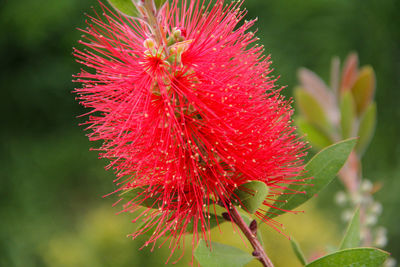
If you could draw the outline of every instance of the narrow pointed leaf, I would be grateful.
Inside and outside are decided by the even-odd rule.
[[[252,181],[241,185],[234,193],[236,198],[241,201],[238,203],[241,204],[245,210],[252,214],[256,212],[257,209],[261,206],[268,194],[268,187],[265,183],[258,181]]]
[[[372,248],[353,248],[339,251],[320,258],[306,265],[306,267],[380,267],[389,256],[390,254],[384,251],[378,249]]]
[[[131,201],[136,204],[141,206],[155,208],[159,208],[157,202],[159,202],[158,198],[154,197],[149,197],[149,194],[147,194],[146,188],[138,187],[136,188],[128,189],[119,195],[121,198],[127,201]]]
[[[198,245],[194,252],[194,256],[202,267],[219,267],[224,266],[237,267],[241,267],[253,260],[252,256],[246,252],[234,247],[215,242],[211,242],[211,251],[204,240],[200,240]]]
[[[324,130],[329,131],[331,127],[327,118],[325,110],[322,108],[321,104],[313,95],[301,88],[297,87],[294,93],[295,97],[295,101],[301,113],[306,119],[308,121],[316,125],[320,128]]]
[[[299,116],[295,119],[295,123],[298,127],[298,132],[299,130],[300,134],[305,135],[306,140],[310,142],[312,146],[313,149],[315,149],[319,150],[332,144],[333,142],[329,136],[324,132],[317,127],[312,124],[301,117]]]
[[[303,253],[299,245],[293,237],[291,237],[290,240],[292,248],[296,256],[301,263],[302,265],[306,265],[307,263]]]
[[[274,204],[275,208],[271,208],[269,211],[268,217],[272,218],[286,212],[286,210],[292,210],[305,202],[311,198],[330,183],[345,163],[356,143],[356,138],[352,138],[334,144],[324,149],[318,153],[306,164],[305,169],[306,173],[298,179],[305,179],[302,183],[302,185],[290,185],[286,193],[279,196]],[[307,179],[305,178],[313,177],[313,179]],[[299,193],[292,194],[297,191]]]
[[[108,1],[113,8],[124,15],[131,17],[138,17],[139,13],[138,11],[131,0],[108,0]]]
[[[347,138],[352,137],[353,134],[353,130],[356,116],[355,113],[355,107],[353,98],[352,94],[348,91],[347,91],[343,93],[340,104],[341,116],[341,120],[342,138]]]
[[[339,249],[341,250],[349,248],[354,248],[359,246],[360,244],[360,218],[359,209],[357,209],[354,214],[347,228],[346,232],[342,241]]]
[[[340,87],[341,92],[344,92],[350,90],[358,76],[358,65],[359,65],[358,61],[358,57],[357,53],[350,53],[347,57],[345,61],[342,73],[341,88]]]
[[[338,112],[336,108],[336,102],[335,97],[332,91],[330,90],[322,79],[312,71],[305,68],[299,68],[298,75],[302,88],[311,95],[318,101],[325,113],[327,117],[331,122],[335,124],[338,120],[339,116]]]
[[[371,66],[367,66],[362,68],[358,77],[356,81],[351,89],[355,102],[358,115],[361,115],[372,102],[375,91],[376,84],[374,71]]]
[[[213,214],[210,214],[210,218],[209,219],[205,218],[206,225],[210,226],[209,227],[208,229],[210,230],[225,222],[227,221],[221,216]],[[194,231],[194,223],[192,219],[191,221],[188,225],[186,231],[188,233],[193,233]],[[198,223],[197,230],[198,232],[202,232],[200,220]]]
[[[374,134],[375,129],[376,125],[376,115],[377,111],[376,104],[374,101],[367,109],[361,119],[358,133],[359,139],[358,143],[356,146],[356,150],[359,155],[362,155],[365,151],[369,144]]]
[[[333,57],[331,64],[330,81],[330,85],[332,90],[336,95],[339,90],[340,74],[340,61],[339,57],[335,57],[337,56]]]
[[[156,3],[157,8],[159,8],[167,1],[165,0],[155,0],[155,5]]]
[[[209,222],[207,218],[205,218],[206,222],[208,228],[206,229],[210,230],[227,221],[221,216],[213,214],[210,214]],[[143,235],[149,237],[153,235],[157,229],[158,225],[159,224],[155,224],[154,226],[148,229],[144,232],[143,231]],[[186,227],[185,232],[185,233],[192,234],[194,231],[194,224],[193,220],[191,220]],[[197,232],[201,233],[202,232],[201,225],[200,221],[199,220],[197,228]],[[136,228],[138,230],[142,228],[146,222],[142,221],[144,222],[139,223]],[[168,236],[172,233],[168,230],[164,235],[164,236]],[[163,232],[164,228],[160,230]],[[162,215],[158,215],[159,218]]]

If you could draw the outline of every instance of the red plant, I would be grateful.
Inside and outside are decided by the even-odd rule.
[[[207,233],[217,202],[227,206],[236,201],[234,190],[246,182],[255,180],[263,182],[270,187],[270,194],[263,204],[272,207],[274,195],[279,194],[289,185],[302,170],[302,157],[304,153],[304,143],[298,139],[291,124],[292,107],[273,83],[277,80],[272,77],[269,58],[264,57],[262,46],[255,45],[257,39],[249,29],[255,21],[247,21],[239,25],[245,14],[240,8],[241,3],[233,2],[226,7],[221,0],[202,9],[200,1],[175,1],[171,4],[167,3],[157,15],[157,29],[143,22],[113,14],[102,4],[104,15],[91,17],[81,42],[88,50],[74,50],[75,58],[87,68],[76,75],[76,82],[82,83],[82,87],[75,90],[82,105],[91,109],[88,121],[89,139],[93,141],[103,140],[100,157],[110,159],[109,167],[115,169],[117,177],[118,192],[135,192],[134,196],[124,206],[124,211],[138,210],[143,205],[149,207],[136,218],[144,221],[143,227],[131,236],[135,237],[147,231],[153,233],[146,246],[163,236],[171,239],[172,251],[177,247],[189,227],[194,231],[193,244],[201,237],[208,240]],[[270,223],[264,210],[260,209],[256,215]]]

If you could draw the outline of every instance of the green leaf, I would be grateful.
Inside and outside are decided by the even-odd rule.
[[[340,61],[339,57],[336,56],[332,58],[331,64],[330,81],[330,85],[332,89],[335,94],[339,91],[340,73]]]
[[[108,0],[108,1],[113,8],[124,15],[131,17],[138,17],[139,13],[132,1],[133,0]]]
[[[299,245],[293,237],[291,237],[290,240],[292,248],[295,254],[298,259],[302,264],[303,265],[307,265],[306,260],[302,251]]]
[[[235,196],[233,196],[239,200],[237,204],[241,204],[244,209],[250,213],[255,213],[257,209],[261,206],[267,196],[269,191],[268,187],[264,182],[256,181],[253,181],[243,184],[234,192]]]
[[[227,221],[221,216],[213,214],[210,214],[209,222],[207,218],[205,218],[205,219],[207,226],[209,223],[209,230]],[[194,225],[193,218],[189,223],[186,229],[186,232],[189,233],[193,233],[194,229]],[[201,223],[199,220],[198,224],[197,231],[201,232],[202,231],[199,224]]]
[[[378,249],[372,248],[353,248],[339,251],[325,256],[318,259],[305,266],[307,267],[380,267],[389,256],[390,254],[384,251]]]
[[[127,201],[131,201],[132,200],[135,204],[146,207],[155,208],[155,209],[159,208],[157,204],[158,201],[159,203],[159,199],[155,197],[149,197],[147,193],[146,188],[140,187],[129,189],[118,195],[122,198]]]
[[[340,246],[340,250],[346,249],[349,248],[354,248],[359,246],[360,244],[360,218],[359,209],[357,209],[354,214],[352,219],[349,224],[343,239]]]
[[[330,145],[333,143],[331,139],[326,133],[307,121],[298,115],[295,119],[295,124],[298,126],[298,130],[301,134],[306,135],[305,137],[311,144],[314,149],[321,149]]]
[[[343,92],[350,90],[350,89],[354,83],[357,78],[358,74],[358,64],[359,66],[358,59],[358,54],[353,52],[348,55],[344,63],[343,71],[342,72],[342,78],[341,82],[340,91]]]
[[[305,68],[300,68],[298,71],[298,77],[301,84],[302,89],[312,96],[321,106],[321,108],[325,111],[326,115],[330,120],[330,121],[335,123],[337,114],[335,97],[333,93],[327,86],[323,80],[316,74],[310,70]]]
[[[358,133],[359,139],[358,143],[356,147],[356,150],[359,155],[362,155],[365,151],[369,144],[373,136],[375,130],[376,122],[376,115],[377,111],[376,104],[374,101],[367,109],[362,118],[361,119]]]
[[[156,7],[159,8],[167,1],[165,0],[155,0]]]
[[[372,102],[375,91],[376,82],[375,81],[375,74],[373,68],[370,66],[366,66],[361,69],[358,77],[355,83],[351,89],[355,102],[358,115],[361,115]]]
[[[329,131],[331,127],[328,121],[325,110],[321,106],[321,105],[313,95],[301,88],[297,87],[294,92],[295,97],[295,101],[301,113],[306,119],[308,121],[316,125],[322,129]]]
[[[219,267],[224,266],[237,267],[241,267],[253,260],[253,256],[252,256],[246,252],[234,247],[215,242],[211,242],[211,250],[206,246],[206,242],[201,239],[198,245],[194,252],[194,256],[202,267]]]
[[[268,216],[271,218],[286,212],[283,210],[292,210],[305,202],[311,198],[330,183],[344,164],[356,143],[356,138],[351,138],[332,145],[324,149],[318,153],[306,164],[305,169],[306,173],[298,179],[304,179],[309,177],[313,177],[313,179],[307,179],[302,182],[302,185],[291,184],[288,188],[287,194],[283,194],[279,196],[274,204],[276,208],[270,208]],[[301,192],[306,192],[302,193],[293,194],[294,191]]]
[[[355,113],[355,106],[352,94],[348,91],[347,91],[343,93],[342,98],[340,102],[341,120],[342,136],[342,138],[347,138],[352,137],[354,124],[356,116]]]
[[[215,227],[227,221],[221,216],[213,214],[210,214],[209,222],[208,223],[208,219],[205,219],[207,224],[209,227],[208,229],[210,230]],[[153,235],[153,234],[156,230],[158,226],[158,224],[156,224],[142,233],[146,236],[149,237]],[[194,231],[194,225],[193,218],[188,224],[185,230],[185,233],[192,234]],[[137,224],[136,230],[140,229],[144,226],[145,222],[142,222]],[[202,230],[200,227],[200,220],[198,223],[197,232],[202,232]],[[170,231],[169,230],[163,235],[168,236],[170,235]],[[159,217],[162,215],[156,215]]]

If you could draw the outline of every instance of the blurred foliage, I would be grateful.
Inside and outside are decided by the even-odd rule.
[[[84,27],[85,11],[90,13],[90,5],[98,6],[97,0],[13,0],[0,1],[0,69],[0,80],[3,100],[0,106],[2,126],[0,148],[1,175],[0,186],[0,266],[160,266],[168,257],[168,246],[151,254],[147,250],[138,252],[143,240],[130,241],[125,237],[134,227],[124,215],[114,216],[116,210],[111,208],[114,198],[100,199],[113,190],[113,174],[102,169],[106,163],[97,159],[96,152],[88,152],[90,145],[78,125],[83,119],[75,116],[85,113],[74,100],[71,75],[81,68],[73,59],[71,52],[80,35],[75,27]],[[389,245],[387,249],[396,258],[400,258],[400,228],[396,226],[400,218],[397,208],[400,203],[400,147],[397,139],[400,134],[399,86],[400,38],[400,0],[339,0],[335,1],[323,0],[300,1],[296,0],[247,0],[245,6],[249,11],[248,18],[258,17],[258,35],[272,57],[275,75],[280,75],[279,84],[289,86],[284,92],[290,96],[296,81],[296,71],[301,65],[313,70],[325,80],[329,77],[329,61],[334,54],[343,58],[351,50],[357,51],[362,65],[371,64],[376,72],[377,82],[376,98],[378,109],[378,123],[375,136],[364,157],[364,174],[368,179],[383,181],[383,189],[375,196],[385,205],[381,222],[389,229]],[[288,214],[279,218],[288,228],[286,232],[294,235],[309,256],[319,250],[316,245],[335,241],[336,228],[340,223],[332,203],[332,190],[325,190],[317,200],[316,211],[298,215]],[[287,256],[291,246],[285,237],[267,228],[265,242],[273,260],[287,266],[295,266],[295,255]],[[214,230],[215,241],[234,239],[238,247],[243,245],[237,235],[221,236]],[[190,261],[189,253],[180,264],[185,265]],[[323,240],[322,234],[331,236]]]

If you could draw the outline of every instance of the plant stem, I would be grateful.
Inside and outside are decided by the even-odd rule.
[[[356,199],[357,195],[360,194],[361,188],[360,190],[362,180],[361,165],[361,161],[354,150],[350,155],[348,160],[345,165],[339,173],[339,177],[343,183],[345,188],[352,197],[352,199]],[[364,236],[362,240],[362,246],[372,246],[372,233],[371,228],[366,223],[366,215],[368,206],[364,203],[358,204],[360,203],[353,203],[354,207],[357,207],[359,204],[360,214],[360,221],[362,229]]]
[[[158,45],[159,45],[165,50],[165,45],[166,45],[160,23],[158,19],[158,11],[154,2],[154,0],[141,0],[143,6],[139,6],[138,10],[142,13],[143,18],[148,24],[155,40]]]
[[[232,220],[240,229],[249,241],[254,249],[253,254],[253,256],[259,260],[263,265],[265,267],[274,267],[273,263],[271,261],[268,257],[263,247],[257,237],[256,234],[257,229],[252,231],[249,226],[249,225],[246,224],[238,211],[235,206],[231,205],[228,209],[230,215]]]

